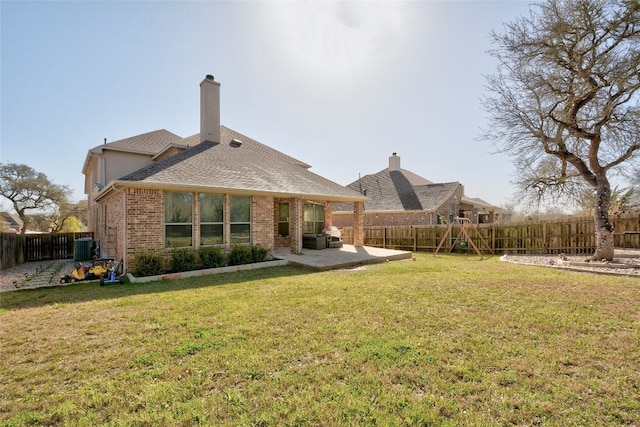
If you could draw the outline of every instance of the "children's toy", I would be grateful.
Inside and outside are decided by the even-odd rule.
[[[75,264],[74,269],[70,274],[62,275],[60,279],[60,283],[73,283],[79,281],[101,279],[111,271],[116,264],[119,269],[122,263],[121,261],[116,263],[113,259],[96,259],[87,264],[79,263]]]
[[[105,274],[100,277],[100,286],[103,286],[107,284],[117,284],[122,283],[120,276],[122,273],[121,269],[122,265],[122,260],[118,261],[112,262]]]

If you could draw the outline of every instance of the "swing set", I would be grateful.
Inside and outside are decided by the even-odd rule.
[[[443,245],[446,239],[450,236],[452,236],[453,228],[459,229],[458,233],[449,250],[450,253],[456,245],[461,248],[465,248],[469,245],[471,245],[482,261],[483,256],[479,249],[472,240],[467,230],[469,229],[474,230],[477,236],[487,249],[494,255],[494,252],[479,232],[478,230],[471,222],[469,218],[456,217],[447,229],[437,248],[434,253],[434,257],[435,257]]]

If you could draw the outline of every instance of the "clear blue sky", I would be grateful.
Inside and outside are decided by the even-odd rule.
[[[388,2],[173,2],[169,1],[49,2],[1,1],[1,132],[0,163],[24,163],[45,174],[55,183],[72,186],[74,200],[84,199],[82,167],[88,150],[102,143],[104,138],[112,141],[163,128],[184,137],[199,133],[199,82],[210,73],[221,83],[221,118],[222,124],[309,164],[314,172],[343,185],[386,168],[390,154],[398,152],[402,167],[435,182],[461,181],[469,197],[479,197],[499,206],[507,202],[514,191],[509,182],[513,171],[509,157],[493,154],[494,147],[476,138],[487,122],[479,101],[484,91],[484,75],[494,72],[495,63],[488,53],[491,30],[528,13],[529,2],[442,1]]]

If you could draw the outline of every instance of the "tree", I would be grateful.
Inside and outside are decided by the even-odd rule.
[[[596,230],[596,249],[592,259],[613,259],[613,231],[608,214],[611,198],[610,176],[623,173],[636,165],[640,157],[640,2],[613,0],[548,0],[531,7],[530,15],[505,24],[504,33],[492,32],[495,49],[489,52],[498,60],[496,73],[486,77],[488,94],[482,99],[483,107],[489,114],[489,128],[482,131],[482,138],[493,141],[500,151],[510,154],[515,159],[518,191],[528,197],[541,201],[569,202],[577,200],[586,186],[597,196],[593,208]]]
[[[10,163],[11,164],[0,164],[0,195],[8,199],[12,204],[15,211],[23,222],[22,234],[26,233],[29,223],[29,211],[42,213],[56,209],[60,206],[66,205],[71,192],[69,187],[52,183],[45,174],[37,172],[32,168],[26,165]]]
[[[609,206],[609,215],[616,215],[628,212],[634,209],[638,208],[638,203],[634,200],[636,199],[635,190],[631,188],[626,188],[620,189],[616,186],[611,192],[611,198]],[[579,202],[583,211],[588,211],[592,210],[595,204],[596,196],[595,194],[587,189],[586,188]]]

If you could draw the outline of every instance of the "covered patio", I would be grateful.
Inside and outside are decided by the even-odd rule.
[[[390,261],[412,259],[412,252],[363,246],[344,245],[340,248],[330,248],[318,250],[308,249],[303,249],[301,254],[295,254],[287,249],[276,249],[274,252],[274,258],[285,260],[291,265],[296,265],[317,270],[327,270],[352,267],[365,264],[382,263]]]

